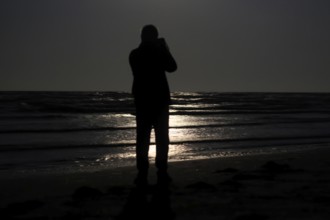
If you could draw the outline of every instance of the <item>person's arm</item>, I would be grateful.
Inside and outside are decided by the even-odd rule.
[[[163,50],[163,56],[164,68],[166,72],[173,72],[177,70],[177,64],[169,49],[169,48],[165,40],[166,39],[160,38],[159,41],[161,42]]]
[[[166,57],[165,71],[170,72],[170,73],[176,71],[177,69],[177,64],[175,60],[169,50],[168,51]]]

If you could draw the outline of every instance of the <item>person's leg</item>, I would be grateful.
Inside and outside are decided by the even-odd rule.
[[[158,113],[156,117],[155,118],[154,124],[156,140],[156,167],[158,168],[157,177],[157,184],[159,185],[163,185],[167,186],[172,180],[167,171],[168,165],[169,140],[169,108],[170,107],[166,106],[156,111]]]
[[[138,171],[139,171],[138,176],[136,182],[138,183],[142,183],[142,184],[147,182],[147,178],[149,165],[148,155],[150,140],[150,135],[152,127],[150,117],[148,117],[148,113],[142,109],[137,109],[136,118],[136,126],[137,124],[136,133],[136,163]]]
[[[156,166],[159,170],[166,171],[167,169],[168,158],[169,144],[169,108],[168,106],[164,106],[164,107],[157,109],[154,120],[154,124],[156,143]]]

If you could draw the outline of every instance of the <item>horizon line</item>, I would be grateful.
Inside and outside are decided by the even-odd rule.
[[[314,91],[171,91],[171,93],[278,93],[295,94],[293,93],[300,94],[305,94],[318,93],[329,94],[330,92]],[[0,92],[61,92],[65,93],[74,92],[106,92],[126,93],[130,94],[132,93],[128,91],[110,90],[0,90]]]

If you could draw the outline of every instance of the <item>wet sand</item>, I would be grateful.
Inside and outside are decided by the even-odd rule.
[[[156,185],[156,171],[153,166],[150,170],[149,180],[150,186],[142,189],[136,188],[133,182],[137,173],[135,167],[125,167],[95,172],[87,172],[68,174],[37,174],[25,176],[1,176],[0,201],[1,219],[131,219],[139,217],[146,219],[233,219],[237,220],[260,219],[330,219],[330,149],[324,147],[319,149],[296,151],[298,152],[264,154],[189,161],[175,162],[170,163],[169,172],[174,181],[168,186],[164,185]]]

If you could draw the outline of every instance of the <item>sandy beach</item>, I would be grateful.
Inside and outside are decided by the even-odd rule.
[[[156,185],[156,169],[151,167],[149,178],[150,186],[146,189],[137,189],[133,183],[136,173],[135,167],[125,167],[96,172],[87,172],[68,174],[41,174],[11,177],[1,176],[1,219],[131,219],[139,217],[146,219],[235,219],[239,220],[250,219],[328,219],[330,215],[330,161],[330,149],[322,148],[286,153],[278,153],[176,162],[171,162],[169,172],[174,181],[168,187]]]

